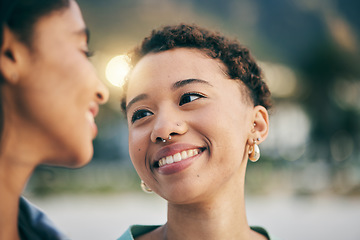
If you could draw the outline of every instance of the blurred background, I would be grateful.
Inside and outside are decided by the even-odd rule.
[[[351,240],[360,239],[360,18],[358,14],[360,7],[360,0],[221,0],[78,0],[86,22],[91,31],[90,48],[96,53],[92,60],[101,78],[110,90],[110,101],[101,108],[97,121],[99,133],[94,142],[94,158],[88,166],[75,170],[45,167],[38,168],[28,184],[24,195],[44,209],[61,228],[73,239],[115,239],[131,224],[138,223],[151,224],[164,223],[166,216],[166,202],[156,196],[142,193],[139,186],[140,181],[129,159],[126,121],[120,111],[118,79],[125,70],[119,72],[113,71],[124,67],[115,64],[121,62],[119,56],[127,53],[155,28],[181,22],[198,24],[219,31],[232,38],[237,38],[250,49],[262,68],[274,99],[274,107],[271,112],[269,137],[261,146],[262,158],[256,163],[249,163],[246,183],[248,216],[250,224],[264,226],[273,234],[282,239],[346,239]]]

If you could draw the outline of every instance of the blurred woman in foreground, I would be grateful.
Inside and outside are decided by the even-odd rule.
[[[125,86],[122,107],[127,117],[129,129],[129,149],[131,159],[142,181],[143,188],[147,191],[153,191],[168,201],[168,222],[161,226],[132,226],[119,238],[120,240],[133,239],[215,239],[273,239],[262,227],[249,227],[245,210],[244,187],[245,175],[248,159],[255,162],[260,156],[259,145],[267,138],[269,126],[268,111],[270,107],[270,92],[261,75],[261,71],[251,56],[248,49],[242,46],[235,40],[230,40],[219,34],[193,25],[181,24],[177,26],[168,26],[152,32],[133,53],[131,58],[133,67]]]
[[[88,33],[77,3],[73,0],[1,0],[1,22],[0,89],[1,93],[0,110],[1,135],[0,148],[0,239],[14,240],[21,239],[66,239],[42,213],[21,197],[22,191],[33,171],[38,165],[43,164],[70,167],[79,167],[88,163],[92,157],[93,151],[92,141],[97,133],[97,128],[94,122],[94,118],[98,112],[98,105],[106,102],[108,97],[108,91],[98,78],[92,65],[88,59]]]

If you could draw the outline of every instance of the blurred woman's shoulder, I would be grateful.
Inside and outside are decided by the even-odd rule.
[[[27,200],[21,196],[19,204],[18,227],[21,239],[27,239],[38,240],[42,239],[63,240],[68,240],[69,238],[59,231],[51,220],[47,217],[45,213],[32,204]]]
[[[264,236],[269,240],[281,240],[272,235],[268,233],[268,231],[262,227],[258,226],[250,226],[251,229],[256,232]]]

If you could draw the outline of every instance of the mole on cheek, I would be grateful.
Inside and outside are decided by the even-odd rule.
[[[198,174],[197,177],[200,177]]]
[[[138,150],[139,151],[141,151],[140,147]]]

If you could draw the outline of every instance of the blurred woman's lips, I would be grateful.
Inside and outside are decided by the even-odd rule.
[[[93,132],[93,138],[95,138],[97,134],[98,130],[98,129],[95,122],[95,117],[98,113],[99,109],[98,104],[94,102],[92,102],[91,101],[89,110],[86,112],[85,116],[91,127]]]
[[[99,107],[97,103],[92,101],[90,104],[90,106],[89,110],[92,114],[94,118],[97,116],[99,109]]]
[[[93,138],[95,138],[97,134],[98,130],[96,125],[95,122],[93,113],[90,110],[86,112],[85,116],[92,130],[93,134]]]

